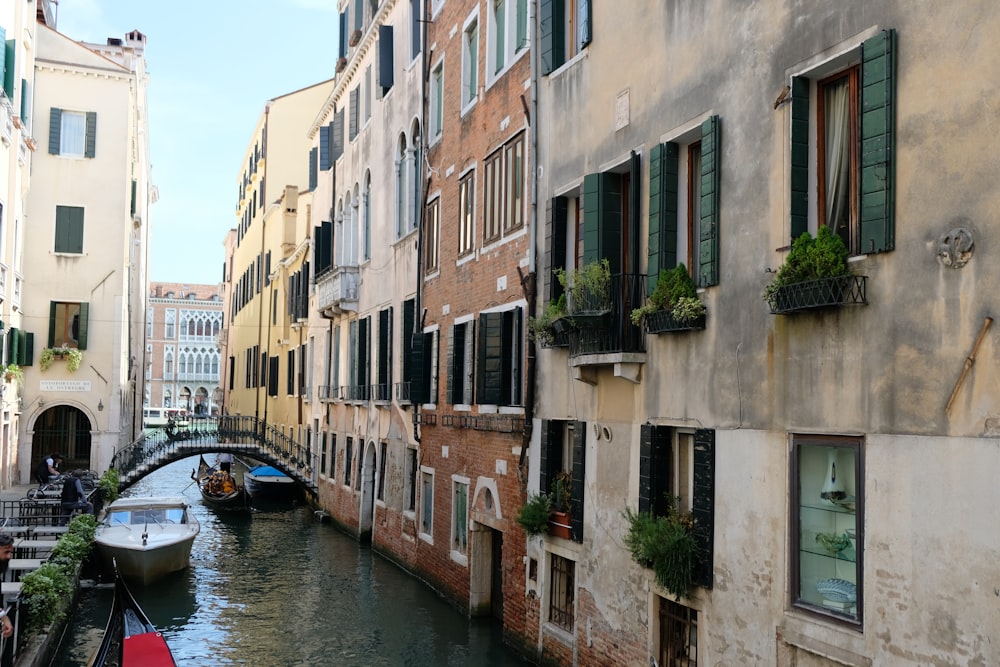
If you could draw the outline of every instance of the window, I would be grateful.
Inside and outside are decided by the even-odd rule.
[[[512,64],[516,56],[526,51],[528,42],[527,0],[492,0],[489,18],[489,48],[488,65],[489,79],[496,78]]]
[[[417,470],[418,472],[417,459],[417,450],[414,448],[407,447],[405,451],[404,506],[404,510],[413,512],[416,506]]]
[[[455,480],[453,484],[453,498],[452,531],[451,550],[466,555],[467,547],[468,525],[468,494],[469,486],[468,481],[461,481]]]
[[[540,25],[540,41],[541,71],[543,75],[549,74],[580,53],[592,41],[591,0],[543,0],[539,5]]]
[[[362,261],[369,261],[371,258],[371,245],[372,215],[371,208],[372,204],[371,189],[371,175],[368,171],[365,176],[364,187],[361,204],[362,208],[363,227],[362,234]]]
[[[423,471],[421,475],[421,503],[420,526],[420,533],[427,536],[432,536],[433,522],[433,511],[434,495],[433,491],[434,479],[433,472]]]
[[[427,206],[427,213],[424,222],[425,227],[424,240],[424,272],[429,275],[438,271],[439,267],[440,198],[436,198]]]
[[[348,122],[348,140],[353,141],[357,136],[360,124],[360,91],[361,89],[360,84],[352,89],[349,93]]]
[[[392,306],[378,312],[378,344],[376,366],[376,382],[374,400],[383,401],[389,401],[392,397],[392,314]]]
[[[548,621],[572,633],[574,626],[575,582],[575,562],[551,552],[550,583],[549,598]]]
[[[167,309],[165,312],[164,337],[169,340],[172,340],[176,338],[176,329],[175,325],[176,321],[176,311],[173,309]]]
[[[478,18],[474,16],[465,28],[464,33],[462,57],[462,80],[461,105],[463,110],[476,100],[478,92],[478,43],[479,39]]]
[[[540,491],[545,492],[552,492],[555,481],[559,473],[570,472],[572,498],[570,515],[571,531],[571,539],[577,542],[583,542],[583,520],[585,465],[585,452],[587,425],[583,421],[543,420],[542,425],[540,448]]]
[[[370,63],[366,69],[363,84],[362,103],[363,113],[362,118],[364,124],[367,124],[371,117],[372,113],[372,66]]]
[[[357,455],[357,468],[354,480],[354,490],[360,490],[363,476],[365,453],[364,442],[360,440]],[[370,448],[374,443],[369,443]]]
[[[433,404],[437,402],[438,330],[413,333],[411,340],[411,357],[410,394],[412,402],[418,404]]]
[[[89,304],[76,302],[50,302],[50,311],[48,347],[62,347],[86,349],[87,345],[87,337]]]
[[[443,79],[443,62],[439,61],[433,69],[431,74],[429,123],[430,137],[432,142],[436,142],[441,138],[443,129],[443,102],[444,98]]]
[[[423,15],[422,10],[423,4],[422,0],[410,0],[411,46],[410,56],[411,61],[416,59],[419,55],[421,51],[422,29],[422,21]]]
[[[344,486],[351,487],[353,464],[353,437],[347,437],[345,444],[344,471]]]
[[[474,192],[475,184],[475,170],[471,170],[462,176],[459,182],[459,227],[458,256],[466,255],[472,252],[474,248],[475,212]]]
[[[54,251],[60,253],[83,254],[84,211],[83,207],[56,205],[56,217]]]
[[[471,319],[453,325],[448,348],[448,402],[452,404],[471,405],[473,401],[474,364],[473,366],[474,332],[475,323]]]
[[[862,442],[858,439],[809,435],[792,437],[792,513],[793,544],[797,545],[793,556],[792,573],[793,605],[813,611],[860,625],[862,618],[863,529],[864,523],[862,478],[863,460]]]
[[[370,348],[370,316],[350,322],[349,331],[349,353],[350,357],[349,368],[350,378],[347,396],[347,400],[368,400],[369,396]]]
[[[384,502],[385,498],[385,490],[386,468],[388,463],[387,454],[387,444],[385,441],[381,441],[379,445],[379,469],[378,474],[377,499]]]
[[[328,432],[324,431],[321,433],[320,446],[321,457],[320,462],[320,474],[324,476],[328,475],[327,463],[328,459],[327,438]]]
[[[484,242],[498,239],[501,235],[522,228],[524,221],[524,137],[522,133],[494,153],[485,161],[484,172],[485,185],[484,190],[485,201],[484,208]]]
[[[698,642],[697,637],[697,611],[666,598],[658,597],[659,611],[658,664],[673,667],[697,667]]]
[[[420,186],[418,174],[419,160],[418,150],[410,148],[405,134],[401,134],[398,140],[396,170],[397,187],[396,198],[396,227],[397,239],[416,229],[416,208],[418,201],[417,194]],[[413,142],[419,141],[419,136],[415,134],[412,138]]]
[[[699,287],[717,284],[719,276],[719,260],[718,217],[720,158],[719,142],[721,122],[718,116],[711,116],[698,126],[680,135],[673,141],[654,146],[650,152],[649,235],[647,273],[647,292],[652,293],[660,272],[683,262]]]
[[[641,426],[639,466],[638,474],[640,481],[638,504],[638,512],[651,512],[658,516],[665,516],[673,502],[679,511],[691,513],[694,523],[693,533],[699,548],[699,554],[694,571],[694,583],[707,588],[712,588],[714,515],[714,431],[705,429],[694,430],[646,424]]]
[[[478,344],[476,401],[480,404],[503,405],[522,405],[523,338],[522,334],[524,314],[521,306],[501,312],[481,313],[479,320],[479,337]]]
[[[49,153],[55,155],[91,158],[95,157],[96,137],[96,112],[85,112],[69,111],[53,107],[50,110],[50,138]]]
[[[826,225],[844,241],[852,255],[890,251],[894,246],[894,73],[896,58],[896,32],[887,29],[863,42],[858,48],[791,79],[791,239],[807,231],[815,232],[820,225]]]
[[[147,338],[151,338],[154,333],[154,311],[150,310],[147,314],[147,323],[146,332]]]

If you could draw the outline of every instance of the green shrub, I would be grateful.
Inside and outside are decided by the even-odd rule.
[[[659,585],[678,599],[687,597],[693,584],[693,572],[698,556],[697,544],[691,532],[691,520],[689,515],[672,511],[666,516],[657,516],[650,512],[636,512],[627,507],[623,515],[630,525],[624,543],[631,553],[633,560],[644,567],[652,568]]]
[[[525,530],[530,535],[535,535],[544,532],[547,528],[551,504],[551,500],[548,494],[544,493],[531,495],[519,511],[516,520]]]
[[[104,503],[110,503],[118,498],[120,478],[117,470],[113,468],[109,468],[100,479],[98,483],[98,488],[100,489]]]
[[[21,603],[27,614],[27,627],[34,631],[41,631],[62,619],[66,613],[73,594],[73,584],[69,574],[61,563],[51,561],[44,564],[36,570],[22,576]]]
[[[842,239],[824,225],[820,227],[815,238],[806,231],[795,239],[789,252],[774,278],[765,289],[763,297],[766,302],[773,306],[780,288],[789,285],[814,280],[844,276],[849,274],[847,261],[849,253]]]
[[[669,311],[672,317],[679,322],[687,322],[698,318],[705,314],[705,305],[697,298],[697,288],[685,265],[681,263],[670,269],[664,269],[660,271],[653,291],[644,305],[633,310],[631,314],[631,321],[637,326],[641,325],[644,317],[656,312]]]
[[[543,344],[549,344],[553,342],[555,334],[554,329],[555,321],[566,316],[566,294],[561,294],[558,298],[550,301],[541,314],[536,317],[529,318],[527,326],[529,338]]]

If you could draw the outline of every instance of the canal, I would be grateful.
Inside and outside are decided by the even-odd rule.
[[[189,475],[199,460],[195,457],[170,465],[149,475],[126,492],[129,496],[184,495],[203,526],[194,543],[190,567],[146,588],[132,587],[137,600],[167,639],[178,665],[189,667],[236,665],[275,667],[290,665],[399,666],[509,666],[526,664],[502,644],[499,628],[487,621],[469,620],[422,583],[328,523],[318,522],[308,505],[267,506],[246,515],[221,513],[203,505]],[[105,586],[82,591],[80,604],[53,665],[84,666],[100,642],[111,606],[112,590]]]

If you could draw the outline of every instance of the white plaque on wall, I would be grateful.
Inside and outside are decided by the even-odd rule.
[[[40,382],[40,391],[47,391],[87,392],[91,391],[91,382],[88,380],[44,380]]]

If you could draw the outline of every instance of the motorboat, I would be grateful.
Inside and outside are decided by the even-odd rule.
[[[95,540],[100,556],[109,568],[113,562],[117,562],[117,570],[130,582],[146,585],[168,574],[188,567],[193,543],[200,530],[200,523],[188,509],[187,500],[181,497],[118,498],[108,506],[105,518],[95,531]]]
[[[244,483],[247,491],[253,499],[282,500],[291,500],[295,496],[297,489],[296,482],[282,471],[269,465],[250,466],[244,474]]]
[[[163,635],[157,630],[133,596],[120,574],[116,570],[114,601],[101,645],[89,663],[87,667],[174,667],[176,663]]]

